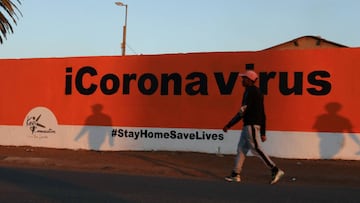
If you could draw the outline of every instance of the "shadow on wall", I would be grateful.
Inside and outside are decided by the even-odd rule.
[[[345,145],[344,141],[345,139],[345,133],[353,133],[352,129],[353,127],[349,119],[339,114],[342,107],[341,103],[335,102],[331,102],[325,105],[326,113],[318,116],[313,128],[319,132],[320,144],[319,149],[320,147],[320,152],[321,158],[326,159],[330,159],[334,157]],[[350,134],[351,138],[355,141],[359,147],[360,145],[360,141],[354,134]],[[357,155],[360,155],[360,149],[357,153]]]
[[[109,142],[110,146],[113,146],[113,138],[111,134],[112,130],[112,121],[111,117],[107,115],[102,112],[103,108],[103,104],[95,104],[91,106],[93,114],[87,117],[84,126],[79,133],[75,138],[75,141],[77,141],[87,133],[88,133],[88,138],[89,146],[91,150],[100,150],[101,146],[104,142],[106,138],[106,136],[109,136]]]

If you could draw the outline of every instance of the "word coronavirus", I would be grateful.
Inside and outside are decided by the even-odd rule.
[[[165,95],[188,95],[192,96],[201,95],[205,96],[209,94],[209,81],[217,87],[210,90],[215,91],[221,95],[231,95],[235,87],[236,82],[242,79],[238,78],[239,72],[232,72],[228,73],[220,72],[214,72],[211,74],[200,72],[191,72],[187,74],[173,73],[163,73],[159,74],[149,73],[124,73],[120,74],[110,73],[100,75],[95,67],[85,66],[74,72],[72,67],[66,67],[65,84],[65,94],[69,95],[73,94],[74,90],[78,93],[84,95],[91,95],[99,91],[103,94],[108,95],[119,94],[128,95],[136,91],[144,95],[152,95],[156,94]],[[273,82],[277,79],[279,92],[283,95],[302,95],[306,93],[311,95],[320,96],[329,94],[332,87],[329,81],[331,74],[324,70],[316,70],[306,74],[303,72],[276,72],[272,71],[259,73],[259,87],[265,95],[268,94],[268,90],[269,84]],[[305,83],[308,87],[304,90]]]

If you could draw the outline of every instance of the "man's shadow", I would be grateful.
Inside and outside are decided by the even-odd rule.
[[[91,106],[93,114],[87,117],[86,122],[85,120],[85,125],[78,134],[75,138],[75,141],[77,141],[87,133],[88,133],[88,138],[89,146],[91,150],[100,150],[102,144],[104,143],[106,136],[109,136],[109,145],[113,147],[112,127],[112,121],[111,117],[107,115],[102,112],[103,108],[103,104],[95,104]]]
[[[338,113],[341,110],[342,106],[339,102],[331,102],[325,105],[326,113],[318,116],[316,121],[312,128],[316,129],[319,133],[320,143],[320,152],[321,158],[330,159],[334,157],[344,146],[344,142],[345,138],[344,137],[344,133],[353,133],[351,121]],[[360,141],[354,134],[350,134],[352,139],[360,146]],[[340,133],[343,135],[339,136],[333,133]],[[360,156],[360,151],[356,153]]]

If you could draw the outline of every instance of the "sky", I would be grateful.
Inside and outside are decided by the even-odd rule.
[[[360,47],[360,27],[358,22],[360,18],[360,1],[356,0],[119,0],[123,3],[128,5],[126,41],[126,55],[183,53],[210,52],[257,51],[306,35],[320,36],[324,39],[352,47]],[[124,6],[119,6],[114,3],[118,0],[21,0],[22,4],[18,6],[22,14],[19,18],[13,34],[9,34],[3,44],[0,44],[0,58],[39,58],[85,56],[112,56],[121,55],[121,45],[126,13]]]

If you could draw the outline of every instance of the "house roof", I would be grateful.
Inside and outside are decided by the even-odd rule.
[[[319,36],[313,36],[310,35],[306,36],[302,36],[291,40],[274,46],[265,49],[263,50],[282,49],[286,49],[285,47],[290,48],[288,47],[299,48],[315,48],[323,44],[325,44],[329,46],[334,47],[346,48],[349,46],[344,45],[334,42],[324,39]],[[302,47],[299,44],[300,41],[304,41],[305,40],[311,40],[315,42],[311,47],[307,46],[308,47]]]

